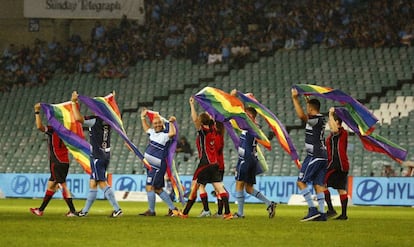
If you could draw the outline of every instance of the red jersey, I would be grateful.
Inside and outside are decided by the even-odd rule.
[[[199,131],[198,129],[198,134],[196,140],[196,144],[200,161],[200,165],[213,164],[217,164],[217,153],[216,146],[215,141],[216,143],[216,137],[217,133],[215,127],[213,126],[209,127],[211,128],[206,128],[202,126],[201,127]]]
[[[224,137],[221,135],[217,133],[215,142],[217,153],[217,162],[219,166],[219,170],[222,171],[225,169],[224,158],[224,153],[223,155],[224,149]]]
[[[326,141],[326,145],[328,157],[328,168],[333,169],[341,170],[345,172],[349,171],[349,163],[347,153],[348,134],[346,130],[342,127],[338,129],[338,133],[332,133],[327,137]]]
[[[47,130],[45,133],[47,134],[48,138],[48,147],[50,162],[55,161],[60,163],[64,163],[68,164],[69,162],[69,155],[68,150],[66,146],[62,140],[60,138],[57,133],[51,126],[47,126]]]

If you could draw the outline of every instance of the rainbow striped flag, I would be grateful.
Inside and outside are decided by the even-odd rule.
[[[238,95],[247,107],[252,107],[256,110],[259,115],[263,117],[277,138],[281,147],[290,155],[293,160],[299,169],[301,166],[297,152],[295,147],[289,135],[284,126],[280,121],[267,107],[262,104],[251,94],[244,94],[237,91]]]
[[[402,162],[406,160],[407,154],[407,150],[387,139],[373,132],[368,135],[363,135],[359,132],[358,123],[354,120],[352,115],[347,108],[343,108],[339,107],[340,108],[335,108],[335,112],[343,121],[351,129],[357,134],[361,141],[365,149],[372,152],[376,152],[384,154],[388,156],[397,162],[401,164]]]
[[[255,136],[259,143],[268,149],[272,148],[271,147],[270,142],[262,130],[258,127],[256,123],[251,120],[247,115],[244,110],[244,104],[236,97],[216,88],[210,87],[205,87],[196,94],[194,98],[206,112],[207,112],[217,121],[225,123],[233,119],[238,128],[246,130],[254,136]],[[232,138],[233,142],[237,142],[233,137],[237,135],[232,135],[232,131],[228,124],[225,124],[227,130]],[[236,147],[238,145],[235,143]]]
[[[91,148],[89,143],[85,140],[84,135],[83,129],[81,124],[75,120],[72,110],[72,103],[70,102],[66,102],[58,104],[51,104],[41,103],[41,106],[45,114],[49,124],[54,129],[65,144],[73,157],[79,163],[86,173],[91,174],[90,160],[90,156]]]
[[[174,158],[178,141],[178,126],[177,122],[172,123],[174,124],[176,130],[176,134],[173,139],[171,145],[170,143],[167,159],[167,175],[170,181],[176,197],[184,206],[185,202],[184,197],[185,193],[184,188],[182,184],[177,170],[176,167]],[[165,124],[169,122],[168,120],[159,114],[159,112],[148,110],[147,111],[147,117],[149,118],[150,122],[152,122],[154,117],[156,116],[160,116],[162,120]],[[168,132],[169,130],[167,124],[165,131]]]
[[[298,89],[298,93],[307,96],[312,95],[321,97],[339,102],[346,107],[359,128],[359,132],[362,135],[368,135],[375,129],[375,125],[378,121],[378,119],[363,105],[355,99],[343,92],[339,90],[315,85],[307,84],[297,84],[292,87]]]
[[[148,162],[132,141],[128,137],[125,131],[121,117],[121,115],[113,94],[112,93],[104,97],[97,97],[91,98],[86,96],[78,95],[79,100],[83,103],[92,111],[110,125],[124,140],[127,145],[138,157],[148,169],[152,169]]]

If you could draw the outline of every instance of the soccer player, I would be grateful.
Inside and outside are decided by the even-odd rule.
[[[347,154],[348,134],[346,130],[342,126],[342,121],[335,113],[335,108],[331,107],[329,111],[329,118],[328,123],[331,133],[326,139],[326,143],[328,158],[328,169],[325,178],[326,189],[325,192],[325,200],[328,206],[327,217],[334,217],[337,213],[332,205],[331,196],[328,187],[331,187],[337,190],[340,198],[342,213],[334,219],[341,220],[347,220],[347,206],[348,202],[347,185],[349,167],[349,163]]]
[[[324,117],[320,112],[320,104],[319,100],[306,98],[306,108],[307,114],[305,114],[300,104],[298,91],[294,88],[292,88],[291,93],[295,110],[299,118],[306,123],[305,136],[305,146],[307,153],[307,155],[303,163],[298,177],[297,184],[309,207],[308,214],[300,221],[309,221],[311,220],[326,221],[327,219],[324,209],[325,198],[324,193],[325,189],[324,184],[324,178],[326,173],[327,157],[324,136],[325,123],[326,121]],[[311,192],[306,184],[312,183],[315,190],[319,208],[319,212],[315,206],[311,197]]]
[[[90,208],[96,199],[98,186],[104,193],[105,198],[109,201],[114,210],[109,217],[120,217],[123,213],[116,199],[113,191],[107,182],[106,172],[110,161],[111,130],[110,125],[97,116],[82,116],[76,104],[79,96],[75,90],[72,94],[72,109],[76,120],[89,128],[90,143],[92,147],[91,158],[91,173],[89,186],[90,188],[85,205],[82,210],[77,213],[78,217],[83,217],[87,215]]]
[[[261,192],[254,188],[254,184],[256,184],[256,171],[258,163],[257,152],[256,145],[257,147],[257,140],[251,133],[246,130],[242,130],[240,137],[240,143],[238,149],[239,159],[236,168],[236,177],[235,175],[236,183],[236,199],[238,206],[238,211],[232,216],[235,218],[244,218],[245,191],[250,195],[255,197],[266,204],[269,218],[273,218],[275,214],[276,203],[271,201],[264,195]],[[245,111],[249,118],[254,122],[257,115],[257,113],[255,109],[251,107],[246,107]],[[230,94],[235,96],[237,91],[233,90]]]
[[[69,167],[69,157],[68,150],[64,142],[60,139],[58,135],[51,126],[44,126],[41,119],[40,115],[40,111],[41,107],[39,102],[34,106],[35,114],[35,118],[37,129],[42,132],[46,134],[48,138],[48,145],[49,161],[50,171],[51,175],[47,184],[47,188],[41,206],[38,208],[30,208],[30,211],[34,214],[38,216],[42,216],[45,209],[55,193],[59,188],[62,190],[62,195],[69,208],[69,212],[65,215],[69,217],[76,216],[76,211],[72,200],[71,193],[69,189],[66,184],[66,178],[68,173]]]
[[[196,141],[199,157],[199,163],[193,177],[190,193],[184,210],[177,215],[183,218],[187,218],[190,211],[195,201],[199,187],[201,186],[205,187],[206,183],[212,183],[215,191],[217,191],[223,202],[224,210],[223,219],[232,219],[233,217],[230,211],[228,197],[227,193],[220,178],[219,167],[217,163],[217,153],[215,141],[217,133],[214,121],[208,113],[204,112],[199,115],[197,114],[194,103],[194,99],[192,96],[189,100],[191,111],[191,116],[194,124],[198,132]],[[207,196],[200,194],[204,209],[208,208]]]
[[[145,117],[147,113],[147,109],[144,108],[141,112],[141,120],[144,131],[149,135],[149,143],[144,154],[145,159],[150,163],[152,170],[147,169],[146,191],[148,200],[149,208],[145,213],[138,214],[142,216],[156,216],[155,208],[156,194],[168,205],[171,216],[173,210],[178,210],[174,205],[169,194],[162,188],[165,186],[165,181],[164,177],[167,169],[167,165],[166,160],[168,155],[169,147],[173,137],[176,135],[176,130],[173,123],[177,119],[173,116],[169,117],[168,132],[165,132],[164,123],[160,116],[155,116],[152,121],[152,129],[150,126]]]

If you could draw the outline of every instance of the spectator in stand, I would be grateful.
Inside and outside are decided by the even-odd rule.
[[[397,176],[397,174],[394,169],[393,169],[391,165],[387,164],[385,165],[384,166],[382,173],[381,171],[381,176],[386,177],[393,177]]]

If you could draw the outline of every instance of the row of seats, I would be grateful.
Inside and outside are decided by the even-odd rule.
[[[37,102],[58,103],[70,99],[71,91],[76,90],[81,94],[91,96],[103,96],[115,90],[118,104],[123,113],[124,126],[128,135],[143,151],[148,139],[142,131],[139,119],[139,108],[143,105],[160,112],[164,116],[176,115],[180,127],[178,133],[194,141],[196,133],[191,123],[188,102],[189,97],[205,86],[212,86],[227,91],[236,88],[244,92],[253,92],[260,101],[271,109],[288,128],[292,128],[290,134],[300,156],[304,158],[303,143],[303,131],[295,129],[302,124],[292,111],[290,88],[295,83],[308,83],[337,88],[364,102],[381,120],[377,129],[381,134],[397,143],[403,143],[408,150],[413,150],[414,146],[404,133],[412,123],[412,97],[414,90],[412,83],[412,75],[414,48],[374,49],[326,49],[315,46],[308,50],[288,51],[278,51],[272,56],[260,58],[257,62],[247,63],[243,69],[232,69],[231,65],[224,64],[210,65],[194,65],[188,60],[170,58],[158,61],[146,61],[131,68],[130,77],[121,79],[100,79],[90,74],[58,74],[45,85],[33,87],[13,87],[10,92],[1,94],[0,102],[7,110],[0,118],[2,146],[2,153],[0,157],[0,172],[48,172],[45,138],[34,128],[33,105]],[[118,173],[144,172],[139,159],[125,148],[121,139],[114,135],[112,159],[109,172]],[[277,143],[273,141],[274,149],[270,152],[265,152],[269,165],[268,175],[296,175],[297,171],[289,156],[280,149]],[[351,174],[368,176],[371,172],[370,164],[379,159],[389,159],[381,155],[363,152],[360,142],[355,138],[351,160],[354,168]],[[237,159],[234,147],[228,139],[226,150],[227,175],[233,174]],[[196,161],[180,162],[180,174],[191,174]],[[334,103],[321,99],[324,113]],[[73,162],[71,172],[82,173],[81,167]],[[85,114],[92,114],[82,106],[81,111]]]

